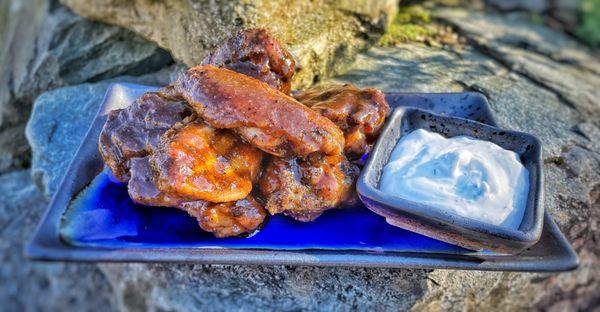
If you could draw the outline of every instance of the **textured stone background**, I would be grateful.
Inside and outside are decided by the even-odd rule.
[[[0,19],[0,110],[0,194],[0,300],[7,311],[62,310],[69,308],[79,310],[177,311],[192,310],[355,310],[501,310],[598,311],[600,304],[600,234],[598,222],[600,213],[600,64],[597,54],[563,34],[526,20],[519,15],[503,15],[453,8],[437,8],[431,13],[438,23],[451,27],[460,39],[458,44],[443,46],[407,43],[389,47],[373,47],[359,54],[351,64],[337,66],[338,75],[326,81],[349,81],[362,86],[372,86],[391,91],[438,92],[473,90],[486,94],[501,126],[531,133],[539,137],[544,145],[546,184],[546,207],[581,257],[581,266],[573,272],[554,274],[385,269],[143,264],[75,264],[30,262],[22,257],[23,246],[31,236],[68,163],[89,125],[110,81],[126,81],[149,84],[166,84],[181,70],[167,51],[126,29],[80,18],[56,2],[33,1],[0,2],[0,18],[8,11],[10,18]],[[153,2],[138,0],[142,5]]]
[[[235,0],[218,2],[203,0],[153,1],[94,0],[60,0],[79,14],[88,18],[126,27],[155,42],[160,46],[171,51],[176,59],[190,66],[198,64],[209,50],[219,44],[233,32],[240,28],[261,27],[267,29],[287,46],[296,57],[298,68],[293,81],[295,88],[305,87],[336,72],[340,72],[342,66],[362,49],[366,48],[389,22],[397,10],[399,0],[372,0],[368,2],[357,0]]]

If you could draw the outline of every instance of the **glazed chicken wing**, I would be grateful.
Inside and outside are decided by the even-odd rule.
[[[217,203],[233,201],[245,198],[252,189],[252,184],[259,172],[262,158],[262,152],[254,147],[241,141],[237,136],[227,130],[217,130],[207,125],[200,120],[174,127],[161,138],[161,143],[150,158],[150,162],[155,173],[155,182],[160,190],[177,195],[188,200],[203,200]]]
[[[321,155],[316,153],[304,158],[282,158],[272,157],[265,169],[259,181],[260,190],[266,201],[265,208],[272,214],[283,213],[300,221],[312,221],[322,214],[325,210],[336,207],[341,203],[351,198],[354,182],[358,172],[357,167],[353,165],[342,155]]]
[[[182,202],[181,198],[175,194],[172,194],[159,190],[154,180],[154,174],[150,165],[149,156],[131,159],[130,178],[128,182],[128,192],[131,199],[136,203],[151,206],[176,207]]]
[[[259,228],[264,221],[266,216],[266,210],[250,195],[240,200],[223,203],[211,203],[203,200],[195,201],[186,201],[175,194],[171,194],[160,190],[156,187],[148,156],[141,158],[133,158],[131,161],[131,177],[128,183],[128,192],[133,201],[140,204],[151,206],[176,207],[185,211],[192,216],[196,218],[201,228],[206,231],[212,233],[217,237],[237,236],[246,233],[250,234]]]
[[[321,152],[328,155],[335,155],[343,152],[344,140],[342,131],[331,121],[286,95],[251,77],[222,68],[209,65],[190,68],[174,85],[176,92],[192,106],[200,118],[215,128],[232,129],[249,142],[268,153],[279,156],[307,155],[313,152]]]
[[[164,97],[159,93],[150,92],[143,95],[128,107],[124,109],[120,109],[111,111],[101,132],[99,140],[99,150],[104,162],[111,170],[116,178],[124,182],[129,180],[130,159],[137,157],[144,157],[150,154],[158,144],[160,136],[176,123],[181,121],[188,116],[192,115],[192,110],[183,102]]]
[[[211,64],[220,67],[224,67],[239,73],[253,77],[288,95],[290,94],[291,86],[291,80],[295,70],[295,63],[293,58],[290,53],[281,46],[278,41],[268,34],[265,29],[248,29],[240,31],[230,38],[222,45],[211,53],[202,61],[202,65]]]
[[[179,207],[198,220],[200,227],[207,232],[211,232],[217,237],[224,237],[235,236],[246,233],[250,234],[258,229],[264,221],[266,217],[266,212],[262,206],[251,196],[247,196],[246,198],[235,201],[223,203],[210,203],[198,201],[182,203]]]
[[[389,107],[382,92],[372,88],[360,89],[350,84],[343,85],[334,85],[323,87],[318,87],[306,90],[295,96],[297,100],[313,109],[334,122],[339,127],[343,130],[345,137],[345,142],[344,151],[348,158],[353,159],[359,158],[365,153],[369,151],[371,146],[377,137],[389,111]]]

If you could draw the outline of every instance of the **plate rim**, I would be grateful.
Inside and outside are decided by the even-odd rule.
[[[483,259],[471,256],[428,253],[400,252],[383,252],[309,250],[287,251],[277,250],[173,247],[165,248],[111,248],[71,246],[61,242],[57,245],[47,246],[35,240],[26,247],[25,254],[30,259],[45,261],[102,262],[177,263],[215,264],[230,265],[277,265],[362,267],[472,270],[487,271],[542,272],[553,272],[570,271],[576,269],[579,264],[579,260],[572,248],[567,248],[567,254],[560,257],[554,257],[541,263],[535,259],[507,261],[501,257],[494,259]],[[558,243],[564,247],[571,247],[564,237],[558,237]],[[553,220],[546,215],[546,226],[557,227]],[[177,253],[172,252],[177,249]]]

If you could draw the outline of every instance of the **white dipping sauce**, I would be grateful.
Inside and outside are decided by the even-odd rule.
[[[395,147],[388,162],[383,169],[380,185],[381,191],[418,203],[422,203],[440,210],[447,211],[461,216],[512,229],[518,229],[523,217],[529,189],[529,172],[521,163],[518,155],[514,152],[506,150],[493,143],[462,136],[447,139],[438,134],[419,129],[402,137]]]

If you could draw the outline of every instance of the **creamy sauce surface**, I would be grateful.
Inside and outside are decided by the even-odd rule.
[[[529,190],[529,172],[521,163],[518,155],[514,152],[506,150],[493,143],[464,136],[448,138],[422,129],[418,129],[402,137],[393,150],[389,160],[383,169],[380,185],[381,191],[415,202],[424,204],[465,217],[517,230],[523,217]]]

